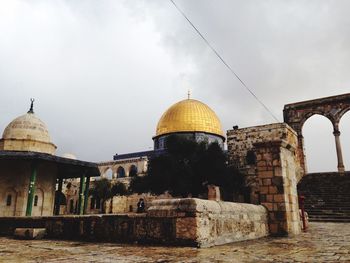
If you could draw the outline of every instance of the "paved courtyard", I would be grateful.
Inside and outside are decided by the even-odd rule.
[[[257,240],[242,242],[206,249],[165,247],[126,245],[107,243],[91,243],[81,242],[41,240],[29,241],[0,237],[0,262],[117,262],[212,262],[350,262],[350,223],[311,223],[308,232],[293,238],[265,238]]]

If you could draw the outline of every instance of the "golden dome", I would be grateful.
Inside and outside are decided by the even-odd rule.
[[[28,113],[18,117],[11,122],[5,129],[3,133],[2,139],[0,141],[0,150],[17,151],[29,151],[46,153],[50,154],[54,154],[57,147],[51,142],[48,130],[44,122],[37,118],[33,111],[32,106]]]
[[[217,135],[224,138],[223,132],[221,126],[220,120],[212,109],[211,109],[205,104],[199,101],[191,99],[187,99],[179,102],[173,105],[163,114],[158,123],[156,131],[156,137],[161,135],[178,132],[203,132],[212,134]]]

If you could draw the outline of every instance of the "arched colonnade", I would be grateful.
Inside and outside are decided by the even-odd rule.
[[[333,133],[335,140],[337,159],[337,163],[338,172],[343,173],[345,172],[341,143],[340,138],[341,133],[339,128],[339,124],[344,114],[350,110],[350,93],[341,95],[306,101],[284,105],[284,121],[288,124],[297,132],[298,138],[298,153],[302,167],[307,174],[307,168],[304,147],[304,138],[302,132],[303,125],[310,117],[317,114],[325,117],[329,119],[333,126]]]

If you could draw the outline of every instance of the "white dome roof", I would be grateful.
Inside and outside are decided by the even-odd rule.
[[[28,113],[13,120],[4,130],[2,138],[5,139],[14,139],[31,140],[49,143],[51,142],[48,130],[44,122],[43,122],[32,113]]]

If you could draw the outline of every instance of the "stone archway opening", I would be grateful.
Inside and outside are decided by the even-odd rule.
[[[304,171],[304,174],[308,172],[307,168],[305,164],[304,141],[302,131],[302,126],[307,119],[315,114],[318,114],[327,117],[333,123],[333,132],[336,150],[337,164],[338,172],[343,175],[345,170],[343,159],[341,140],[340,136],[341,132],[339,125],[340,120],[345,113],[350,110],[350,93],[340,95],[305,101],[285,105],[283,110],[284,118],[284,122],[291,126],[297,133],[298,137],[298,145],[297,154],[300,164]]]
[[[133,177],[137,176],[138,170],[136,166],[135,165],[131,165],[129,169],[129,177]]]
[[[304,140],[304,147],[306,159],[306,163],[305,164],[309,173],[320,172],[329,172],[337,170],[337,159],[336,150],[334,142],[333,127],[332,122],[327,118],[319,114],[315,114],[306,120],[302,127],[302,133]]]
[[[344,165],[347,170],[349,170],[350,164],[350,111],[349,111],[345,113],[340,120],[339,127],[339,129],[341,133],[341,143],[343,147],[342,149],[343,151],[343,155]]]
[[[121,166],[119,166],[117,170],[117,178],[124,178],[125,176],[125,169]]]
[[[111,168],[109,168],[105,171],[104,176],[104,177],[110,180],[113,178],[113,172]]]

